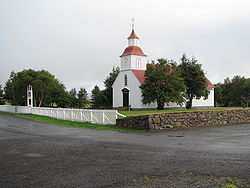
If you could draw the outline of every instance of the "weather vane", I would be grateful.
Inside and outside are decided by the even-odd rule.
[[[133,18],[131,19],[132,23],[132,30],[134,30],[134,23],[135,19]]]

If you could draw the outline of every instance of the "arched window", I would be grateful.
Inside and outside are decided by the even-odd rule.
[[[138,58],[136,60],[136,69],[141,69],[141,60],[142,59]]]
[[[127,75],[125,73],[124,80],[124,85],[127,86]]]

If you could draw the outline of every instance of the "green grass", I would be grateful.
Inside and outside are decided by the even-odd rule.
[[[62,126],[74,127],[81,128],[85,128],[99,130],[107,130],[118,131],[137,132],[141,132],[144,130],[138,130],[122,128],[117,127],[114,125],[104,125],[94,124],[83,122],[77,122],[61,120],[56,119],[48,117],[36,115],[24,114],[17,114],[5,112],[0,112],[0,113],[5,114],[13,115],[19,117],[45,123],[50,124]]]
[[[152,110],[134,111],[120,111],[118,112],[128,117],[131,116],[149,115],[152,114],[170,113],[175,112],[181,112],[198,111],[215,111],[232,110],[245,109],[247,108],[239,107],[213,107],[209,108],[201,108],[183,109],[174,109],[156,110]],[[247,109],[249,109],[248,107]]]

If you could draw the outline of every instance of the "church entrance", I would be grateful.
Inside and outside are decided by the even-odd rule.
[[[123,96],[123,107],[128,107],[129,105],[129,90],[125,88],[123,90],[122,88]]]

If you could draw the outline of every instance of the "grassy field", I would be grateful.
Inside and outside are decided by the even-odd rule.
[[[215,107],[211,108],[200,108],[184,109],[173,109],[157,110],[150,110],[134,111],[120,111],[118,112],[128,117],[131,116],[147,115],[154,114],[167,113],[176,112],[180,112],[197,111],[217,111],[228,110],[243,109],[243,107]],[[246,109],[245,107],[244,109]]]
[[[102,125],[94,124],[83,122],[77,122],[61,120],[56,119],[43,116],[36,115],[22,114],[17,114],[4,112],[0,112],[0,113],[5,114],[13,115],[19,117],[45,123],[50,124],[56,125],[73,127],[82,128],[86,128],[98,130],[105,130],[120,131],[139,132],[139,131],[142,132],[142,130],[138,130],[121,128],[117,127],[114,125]]]

